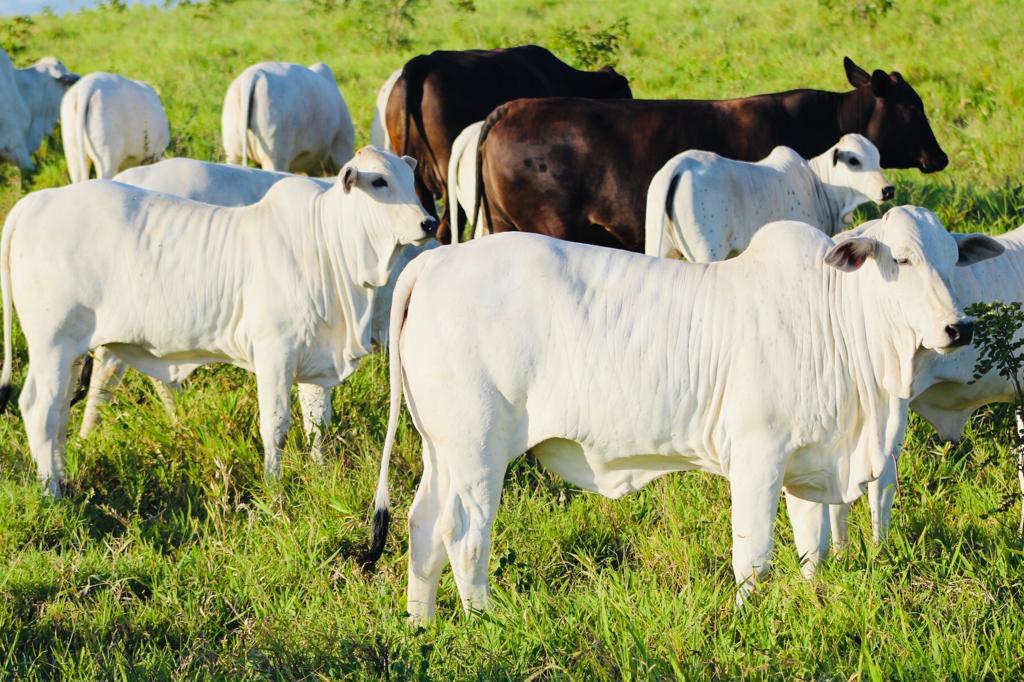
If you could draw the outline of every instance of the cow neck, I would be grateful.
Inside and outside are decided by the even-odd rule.
[[[835,98],[836,119],[838,130],[837,140],[843,135],[854,133],[866,135],[869,122],[874,109],[874,97],[867,88],[859,88],[843,93],[831,93]]]
[[[362,284],[355,258],[358,248],[352,242],[361,235],[362,227],[351,213],[338,206],[348,204],[345,197],[338,197],[333,194],[342,192],[341,186],[336,186],[314,197],[314,220],[318,263],[317,282],[310,282],[319,317],[331,328],[342,327],[342,343],[335,351],[335,363],[342,378],[353,371],[357,360],[369,352],[371,308],[368,290]],[[336,316],[340,308],[340,317]]]
[[[860,424],[857,440],[851,444],[849,467],[844,498],[850,501],[863,492],[864,484],[882,475],[892,453],[892,436],[889,422],[900,409],[905,411],[911,388],[913,360],[917,342],[915,335],[896,319],[889,302],[880,296],[872,296],[868,289],[877,287],[878,273],[865,272],[845,273],[824,265],[833,295],[828,303],[834,329],[834,361],[837,367],[844,367],[856,390],[858,400],[862,406],[859,415],[866,415],[869,422]],[[862,268],[876,268],[872,261],[865,264]]]
[[[819,223],[816,227],[823,228],[829,236],[833,236],[842,230],[842,201],[835,196],[828,181],[830,179],[831,159],[833,147],[825,152],[807,161],[809,167],[816,198],[815,209],[818,214]]]

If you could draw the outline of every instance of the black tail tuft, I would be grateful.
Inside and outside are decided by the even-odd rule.
[[[84,399],[87,395],[91,380],[94,363],[92,353],[86,355],[84,359],[80,376],[80,386],[72,398],[70,404],[72,406]]]
[[[10,398],[11,390],[11,384],[5,384],[0,387],[0,412],[4,411]]]
[[[371,570],[384,552],[390,521],[390,516],[389,509],[376,509],[373,517],[370,548],[368,552],[359,558],[358,562],[363,570]]]

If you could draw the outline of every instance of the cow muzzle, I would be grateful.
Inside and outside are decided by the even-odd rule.
[[[421,221],[420,227],[426,235],[431,236],[435,234],[439,224],[437,219],[433,217],[428,217]]]
[[[926,154],[921,158],[919,165],[920,170],[924,173],[932,173],[940,171],[946,168],[949,162],[948,156],[940,150],[937,155]]]
[[[956,348],[969,345],[973,339],[974,327],[974,323],[968,319],[945,327],[945,332],[950,341],[947,348]]]
[[[883,187],[881,191],[881,201],[889,201],[893,199],[895,195],[895,189],[893,185],[888,185]]]

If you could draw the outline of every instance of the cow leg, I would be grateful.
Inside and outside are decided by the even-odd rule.
[[[155,391],[164,409],[168,416],[172,421],[176,421],[177,417],[176,406],[177,402],[176,400],[177,396],[180,392],[181,384],[180,382],[165,383],[161,381],[154,379],[152,383]]]
[[[489,592],[488,579],[492,528],[500,500],[505,470],[504,461],[499,468],[493,462],[471,458],[440,458],[443,462],[459,461],[458,472],[449,466],[452,481],[445,500],[441,522],[441,532],[464,608],[467,612],[487,610],[489,604]]]
[[[810,579],[819,565],[827,559],[829,547],[829,528],[828,505],[804,500],[786,492],[785,497],[787,510],[793,530],[796,549],[801,561],[801,573],[806,579]]]
[[[441,517],[442,507],[447,498],[450,484],[447,471],[439,467],[433,446],[423,440],[423,474],[409,512],[409,546],[407,608],[410,624],[417,625],[423,624],[432,619],[435,613],[437,589],[441,574],[448,560],[439,522]]]
[[[71,386],[72,365],[75,360],[74,354],[58,347],[52,347],[43,352],[32,353],[31,347],[29,369],[19,402],[28,437],[30,449],[37,466],[37,474],[45,492],[58,499],[61,495],[61,484],[65,477],[65,461],[64,450],[70,405],[68,400]]]
[[[127,366],[105,347],[99,347],[93,353],[93,369],[89,385],[86,404],[79,433],[80,437],[85,438],[92,432],[99,423],[100,415],[100,409],[111,401],[112,393],[122,380]]]
[[[737,588],[736,605],[740,607],[756,585],[769,571],[773,546],[774,520],[777,512],[782,483],[782,470],[765,470],[765,466],[733,461],[730,479],[732,510],[733,567]]]
[[[304,432],[310,445],[310,455],[317,464],[323,464],[323,444],[325,428],[331,424],[333,418],[331,397],[332,389],[313,384],[298,383],[298,391]]]
[[[830,522],[830,526],[833,538],[833,543],[837,552],[843,552],[848,548],[849,542],[849,514],[852,504],[829,504]]]
[[[891,523],[891,515],[896,491],[895,466],[886,466],[880,478],[868,484],[868,497],[871,511],[873,540],[877,543],[885,542]]]
[[[255,370],[257,383],[261,438],[264,446],[264,461],[265,475],[267,479],[275,480],[280,477],[281,455],[290,425],[290,388],[292,380],[292,367],[288,357],[285,353],[279,351],[275,353],[267,353],[261,360],[258,355]]]

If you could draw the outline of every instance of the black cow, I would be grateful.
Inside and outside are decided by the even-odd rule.
[[[498,105],[522,97],[570,96],[604,98],[630,98],[631,94],[627,80],[609,67],[593,72],[580,71],[562,62],[545,48],[533,45],[491,50],[439,51],[415,57],[406,64],[389,97],[384,118],[393,149],[417,158],[417,190],[426,208],[433,213],[435,196],[445,201],[445,211],[437,237],[447,242],[449,225],[447,186],[447,170],[452,142],[465,127],[483,119]]]

